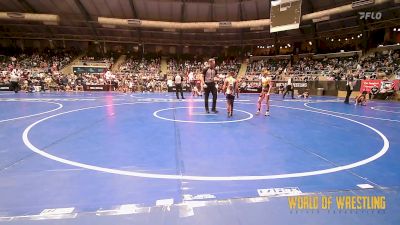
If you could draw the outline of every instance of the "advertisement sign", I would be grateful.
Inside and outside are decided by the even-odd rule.
[[[0,85],[0,91],[10,91],[10,86],[8,85],[3,84],[5,85]]]
[[[390,90],[394,88],[395,91],[399,90],[399,82],[400,80],[387,81],[377,80],[362,80],[361,84],[360,91],[365,91],[370,92],[371,88],[375,86],[381,90],[385,89],[389,89]]]
[[[182,89],[183,92],[191,92],[191,90],[190,86],[183,86]],[[168,88],[168,92],[176,92],[176,90],[175,86],[170,87],[169,85]]]
[[[362,80],[361,84],[360,91],[365,91],[370,92],[371,88],[375,86],[379,88],[381,87],[381,82],[383,81],[379,80]]]

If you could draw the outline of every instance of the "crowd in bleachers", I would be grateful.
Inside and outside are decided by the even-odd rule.
[[[267,69],[272,72],[279,72],[277,73],[283,72],[283,71],[289,64],[289,60],[287,59],[281,59],[268,58],[264,59],[261,59],[253,61],[248,67],[247,69],[247,73],[256,73],[264,69]]]
[[[184,77],[184,85],[189,86],[189,73],[193,74],[193,80],[200,80],[202,70],[206,65],[204,60],[184,60],[170,59],[167,63],[168,70],[167,74],[161,74],[161,58],[148,58],[129,57],[119,67],[118,72],[71,74],[61,74],[60,70],[71,62],[76,55],[66,52],[47,52],[38,54],[23,54],[7,56],[2,60],[1,65],[0,85],[8,85],[11,73],[18,74],[21,78],[21,86],[25,91],[38,90],[64,91],[81,90],[84,85],[110,85],[110,90],[121,91],[167,91],[168,85],[173,86],[174,75],[179,74]],[[400,50],[376,53],[371,56],[361,59],[356,56],[348,57],[324,58],[319,59],[307,58],[301,58],[295,61],[289,59],[263,58],[253,61],[248,65],[246,76],[241,79],[241,85],[256,89],[259,85],[259,76],[261,71],[267,69],[272,73],[274,80],[286,80],[289,76],[295,80],[314,80],[323,77],[327,80],[343,80],[350,70],[356,79],[381,79],[399,71],[400,59]],[[219,75],[217,83],[221,89],[225,73],[232,71],[238,74],[242,61],[234,59],[217,60]],[[113,64],[117,58],[113,56],[100,57],[92,56],[85,56],[79,59],[85,62],[100,62]]]
[[[160,58],[147,59],[143,58],[141,59],[133,57],[127,58],[124,64],[120,66],[119,71],[123,72],[136,73],[142,72],[147,73],[155,74],[160,73],[160,66],[161,68]]]
[[[387,54],[375,54],[370,57],[367,57],[363,59],[359,59],[356,57],[334,58],[325,58],[321,60],[315,60],[307,58],[299,60],[296,64],[293,65],[293,69],[295,75],[302,75],[313,74],[326,76],[328,80],[343,79],[347,71],[351,70],[354,76],[359,79],[375,79],[389,76],[399,69],[399,51],[394,51]]]
[[[58,76],[60,72],[59,71],[69,64],[75,56],[75,53],[70,51],[49,51],[51,50],[39,53],[25,53],[10,55],[3,55],[0,65],[0,85],[5,85],[9,84],[11,75],[17,75],[22,78],[21,81],[21,86],[24,87],[28,86],[28,84],[39,86],[43,85],[45,83],[51,83],[50,80],[53,80],[53,75]]]
[[[119,71],[115,75],[122,85],[120,85],[122,89],[127,88],[131,91],[166,91],[166,81],[165,76],[161,74],[161,58],[145,58],[129,57],[125,62],[125,63],[120,66]]]
[[[74,56],[68,52],[49,52],[47,53],[21,54],[17,55],[13,55],[5,56],[5,60],[1,64],[1,70],[4,71],[15,69],[25,70],[29,71],[34,70],[48,72],[58,71],[64,67],[69,64]]]
[[[204,65],[202,61],[196,60],[182,60],[170,59],[168,62],[168,69],[170,72],[171,73],[185,73],[188,71],[192,71],[201,70],[202,67],[204,67]]]
[[[187,73],[190,71],[201,71],[206,65],[206,60],[181,60],[179,61],[175,59],[170,59],[168,63],[168,70],[172,73]],[[228,73],[230,71],[239,72],[240,67],[241,65],[241,61],[236,59],[227,59],[218,61],[217,62],[219,73],[224,74]]]
[[[292,77],[296,80],[314,80],[322,77],[327,80],[343,80],[349,70],[350,70],[355,77],[359,79],[376,79],[389,76],[400,69],[400,50],[384,52],[382,53],[376,53],[368,57],[361,59],[357,56],[315,59],[309,58],[302,58],[293,63],[289,62],[289,60],[280,60],[268,58],[264,59],[256,60],[249,64],[246,75],[245,80],[249,82],[258,81],[259,75],[261,71],[267,69],[275,76],[277,80],[283,80],[288,77]]]
[[[245,81],[249,82],[249,85],[252,85],[253,81],[254,83],[259,82],[259,76],[262,70],[267,70],[269,71],[274,75],[275,79],[280,79],[282,74],[284,73],[288,73],[290,62],[288,59],[281,59],[267,58],[265,59],[261,59],[252,61],[248,66],[247,69],[246,74]]]
[[[112,54],[101,55],[95,54],[88,54],[90,55],[85,55],[80,58],[79,59],[76,64],[78,65],[89,66],[104,65],[109,68],[112,68],[117,58]]]

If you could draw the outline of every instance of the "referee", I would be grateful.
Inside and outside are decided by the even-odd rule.
[[[182,84],[182,78],[179,74],[179,73],[175,76],[174,80],[176,91],[176,96],[178,100],[179,98],[179,92],[180,92],[182,100],[183,99],[185,99],[183,95]]]
[[[291,92],[291,96],[293,100],[294,98],[294,90],[292,77],[289,77],[289,78],[287,82],[286,90],[283,95],[283,99],[285,99],[286,94],[289,92]]]
[[[19,89],[19,84],[20,78],[19,71],[16,70],[18,69],[14,69],[11,73],[10,78],[10,87],[11,91],[15,91],[13,92],[18,93]]]
[[[352,73],[351,75],[351,71],[349,71],[346,79],[347,80],[346,87],[346,97],[344,102],[345,104],[349,104],[349,100],[352,92],[353,90],[353,83],[354,79]]]
[[[215,67],[215,59],[209,59],[208,61],[208,65],[207,67],[203,69],[203,78],[202,80],[204,89],[205,101],[205,109],[207,113],[210,113],[209,109],[209,105],[208,102],[210,93],[212,93],[213,99],[212,108],[212,112],[215,113],[219,113],[216,109],[217,97],[217,90],[216,85],[214,80],[218,73],[218,72]]]

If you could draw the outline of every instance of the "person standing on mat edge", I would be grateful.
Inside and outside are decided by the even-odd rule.
[[[215,67],[215,59],[209,59],[208,61],[208,65],[207,67],[203,69],[203,77],[202,81],[204,90],[205,102],[205,109],[208,114],[209,112],[210,114],[208,101],[210,92],[211,92],[213,97],[212,110],[213,113],[219,113],[216,109],[217,97],[217,89],[215,84],[215,80],[214,80],[218,73]]]
[[[196,82],[194,77],[194,73],[191,71],[190,73],[189,71],[188,78],[191,90],[192,96],[194,97],[196,93],[195,92],[195,88]]]
[[[349,104],[349,99],[353,90],[353,82],[354,80],[352,75],[351,72],[348,72],[348,75],[346,79],[347,80],[346,87],[346,97],[344,102],[345,104]]]
[[[174,79],[175,86],[176,90],[176,96],[178,100],[179,98],[179,92],[180,92],[182,100],[183,99],[185,99],[183,95],[182,84],[182,78],[178,72]]]
[[[291,96],[293,100],[294,98],[294,88],[292,82],[293,82],[292,77],[289,77],[288,81],[287,82],[286,90],[283,95],[283,99],[285,99],[286,94],[290,91],[291,92]]]
[[[15,69],[11,72],[10,79],[10,87],[11,91],[15,91],[13,92],[18,93],[19,89],[20,89],[19,84],[20,79],[21,71],[17,69]]]

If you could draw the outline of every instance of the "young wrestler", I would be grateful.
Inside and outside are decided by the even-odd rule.
[[[262,88],[261,93],[259,97],[257,106],[258,108],[256,115],[260,115],[259,114],[261,110],[262,102],[265,98],[266,100],[266,102],[267,110],[265,114],[265,116],[269,116],[270,115],[269,110],[270,112],[270,94],[272,86],[272,79],[270,76],[270,72],[266,70],[262,73],[261,82],[261,86]]]
[[[367,103],[366,96],[367,92],[365,89],[360,95],[355,98],[355,105],[359,105],[366,106],[366,101]]]
[[[298,96],[298,98],[302,98],[306,99],[309,98],[309,93],[307,89],[306,91],[302,93],[302,94]]]
[[[227,104],[227,109],[228,117],[232,117],[233,115],[233,106],[235,97],[235,93],[238,98],[239,98],[239,90],[237,81],[233,76],[234,73],[233,72],[229,72],[227,77],[224,82],[223,89],[224,94],[226,94]]]

